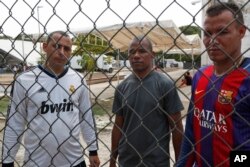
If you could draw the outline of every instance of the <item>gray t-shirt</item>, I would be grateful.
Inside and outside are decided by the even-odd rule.
[[[170,139],[169,124],[167,117],[169,115],[183,110],[183,106],[177,93],[176,88],[172,81],[164,74],[152,71],[148,76],[141,80],[132,74],[121,83],[116,89],[113,107],[113,112],[116,114],[124,117],[124,123],[122,129],[122,137],[119,143],[118,153],[119,155],[119,165],[123,167],[138,166],[138,167],[147,166],[151,167],[160,166],[169,166],[169,143]]]

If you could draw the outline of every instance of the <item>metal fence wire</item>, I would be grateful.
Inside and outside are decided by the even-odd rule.
[[[17,77],[24,72],[33,69],[35,65],[44,63],[45,54],[42,50],[42,45],[49,33],[55,30],[62,30],[67,32],[73,40],[73,54],[70,60],[69,67],[78,71],[83,75],[87,82],[87,84],[82,83],[89,91],[91,102],[91,108],[94,114],[95,121],[95,125],[90,128],[96,128],[97,136],[97,140],[99,147],[98,153],[101,161],[101,166],[109,166],[111,151],[111,130],[114,124],[114,120],[115,116],[112,112],[112,105],[116,88],[132,71],[128,59],[127,51],[129,43],[135,36],[143,34],[151,40],[156,56],[153,63],[156,70],[165,74],[172,80],[177,90],[184,107],[182,114],[182,121],[185,128],[188,106],[191,101],[191,86],[187,86],[179,87],[186,72],[190,72],[192,77],[200,68],[211,61],[204,62],[207,58],[206,51],[202,44],[204,30],[201,23],[205,9],[213,3],[219,3],[222,1],[193,1],[193,7],[196,6],[196,12],[192,11],[187,7],[192,3],[186,0],[152,1],[146,0],[130,1],[98,0],[100,1],[60,0],[55,1],[41,0],[37,1],[25,0],[20,1],[14,0],[0,0],[0,6],[1,10],[0,23],[0,110],[0,143],[1,157],[4,145],[3,141],[3,137],[5,129],[8,125],[8,114],[10,103],[16,103],[11,94],[12,87]],[[21,138],[24,133],[30,130],[30,121],[26,120],[26,130],[18,136],[18,140],[16,144],[21,144],[16,157],[12,157],[16,166],[24,166],[24,153],[27,149]],[[178,13],[178,10],[183,11],[190,21],[185,26],[177,27],[175,22],[179,16],[182,22],[186,22],[185,18]],[[88,150],[90,146],[84,143],[82,137],[79,142],[87,164],[89,155]],[[165,156],[170,158],[171,167],[175,162],[175,158],[172,145],[170,143],[170,153]],[[51,132],[54,124],[61,120],[59,115],[56,120],[50,123],[50,127],[44,126],[48,128],[48,135],[57,136]],[[243,11],[247,12],[248,1],[237,1]],[[46,94],[48,100],[52,103],[49,107],[59,105],[50,100],[53,89]],[[241,117],[241,121],[250,127],[250,123],[246,117]],[[42,108],[37,105],[37,113],[31,121],[40,115]],[[142,161],[138,166],[143,166],[143,156],[139,151],[135,150]],[[25,100],[35,103],[32,98],[26,93]],[[235,104],[231,103],[232,111],[230,114],[235,114]],[[32,132],[41,141],[43,140],[37,132]],[[46,152],[46,148],[38,142],[37,148],[42,147]],[[62,122],[64,128],[68,128],[67,122]],[[68,107],[67,99],[64,103],[64,109]],[[143,119],[146,117],[141,117],[139,124],[143,125]],[[247,32],[249,31],[248,20],[246,20]],[[39,74],[37,76],[33,84],[35,85],[38,80]],[[217,86],[215,81],[213,86],[210,91]],[[90,3],[95,4],[90,7],[86,5]],[[168,15],[173,16],[169,19],[165,19]],[[227,145],[227,140],[220,138]],[[250,141],[249,137],[243,145]],[[57,149],[59,155],[61,148]],[[57,86],[62,86],[59,81]],[[249,46],[244,53],[245,54],[249,48]],[[97,65],[101,61],[102,65]],[[73,136],[68,136],[68,140]],[[198,142],[203,142],[204,138]],[[89,126],[88,120],[85,120]],[[49,166],[55,166],[53,163]],[[17,112],[14,114],[21,114]],[[66,130],[62,128],[61,131]]]

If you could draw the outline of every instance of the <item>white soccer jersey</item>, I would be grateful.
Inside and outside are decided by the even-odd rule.
[[[39,66],[34,69],[20,75],[17,79],[14,86],[13,97],[4,135],[3,156],[3,162],[8,163],[13,162],[21,142],[21,136],[24,135],[24,141],[25,153],[24,166],[33,167],[67,167],[76,165],[82,161],[83,161],[83,148],[80,142],[80,132],[82,132],[84,140],[87,142],[89,152],[97,149],[95,126],[92,114],[91,106],[89,98],[89,93],[86,82],[80,74],[69,68],[65,70],[63,74],[57,78],[47,72],[40,66]]]

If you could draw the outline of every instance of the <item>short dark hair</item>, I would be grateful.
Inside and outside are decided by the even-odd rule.
[[[54,31],[52,32],[48,35],[46,43],[49,43],[51,41],[54,34],[59,34],[63,36],[61,37],[69,37],[69,36],[66,32],[58,30],[59,31]]]
[[[148,44],[148,47],[149,51],[153,51],[152,42],[148,39],[150,38],[148,38],[144,35],[137,35],[139,36],[135,36],[132,41],[132,42],[137,41],[141,42],[140,43],[145,40]]]
[[[240,7],[234,3],[232,2],[219,2],[214,5],[210,6],[206,11],[206,15],[210,17],[216,16],[220,14],[224,11],[229,11],[233,14],[235,19],[236,19],[238,23],[244,25],[244,20],[242,12]]]

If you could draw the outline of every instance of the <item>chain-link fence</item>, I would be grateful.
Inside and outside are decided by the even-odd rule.
[[[184,76],[188,72],[193,76],[197,71],[203,73],[199,68],[210,63],[207,57],[206,50],[202,43],[204,29],[202,25],[205,9],[213,3],[220,3],[220,1],[188,1],[184,0],[156,1],[121,1],[117,2],[109,0],[95,1],[75,1],[68,0],[46,1],[0,1],[0,6],[3,13],[0,19],[0,95],[0,143],[1,151],[4,146],[3,137],[6,126],[9,104],[16,102],[11,95],[11,91],[16,78],[24,72],[32,70],[38,64],[43,64],[45,60],[45,53],[42,49],[42,44],[47,38],[49,33],[55,30],[65,30],[73,40],[73,55],[69,61],[69,67],[81,73],[88,83],[81,82],[82,86],[89,90],[92,112],[93,110],[97,131],[97,140],[99,147],[98,155],[101,161],[101,166],[109,166],[111,151],[111,130],[114,125],[115,116],[112,112],[112,107],[115,91],[118,85],[133,72],[129,62],[127,50],[130,42],[136,35],[143,35],[151,40],[156,55],[153,62],[154,70],[165,74],[172,80],[184,106],[181,119],[185,126],[189,103],[193,104],[195,99],[191,99],[191,86],[182,84]],[[200,111],[198,116],[205,119],[201,123],[203,127],[209,126],[205,120],[223,122],[213,125],[212,129],[221,128],[228,131],[224,118],[233,115],[240,115],[237,122],[244,122],[244,126],[250,126],[249,114],[244,115],[237,114],[236,106],[242,102],[238,100],[236,105],[229,100],[233,98],[242,98],[245,104],[250,96],[244,92],[248,92],[248,86],[243,87],[243,93],[239,95],[232,95],[232,91],[226,88],[218,89],[218,83],[222,76],[210,81],[213,85],[205,92],[212,96],[212,92],[217,91],[219,103],[230,103],[232,112],[217,116],[210,111]],[[45,88],[46,95],[41,97],[51,102],[51,106],[35,106],[38,104],[32,104],[37,110],[31,109],[36,113],[31,120],[21,115],[27,124],[25,130],[17,136],[18,144],[22,143],[14,160],[16,166],[24,166],[24,150],[32,157],[34,153],[30,151],[20,139],[23,134],[30,130],[32,124],[30,122],[41,116],[41,110],[45,111],[45,107],[63,110],[71,109],[67,98],[60,104],[52,101],[51,96],[57,86],[63,88],[63,84],[58,81],[56,86],[49,90]],[[59,118],[52,122],[46,121],[49,125],[47,135],[52,135],[60,143],[52,130],[58,120],[62,121],[61,132],[69,128],[66,123]],[[247,28],[246,36],[249,36],[248,1],[238,1],[238,5],[242,7]],[[42,142],[46,135],[39,139],[40,134],[32,131],[39,141],[34,143],[38,144],[36,150],[43,149],[47,154],[46,147]],[[29,103],[35,103],[28,92],[37,83],[40,75],[33,72],[36,76],[26,94]],[[91,146],[80,140],[81,145],[87,164],[89,155],[87,151]],[[165,153],[170,160],[171,166],[176,162],[172,144],[170,144],[170,154]],[[242,148],[250,142],[249,134],[242,134],[239,140],[243,141]],[[246,38],[243,52],[245,57],[249,48]],[[136,150],[142,161],[137,166],[143,166],[143,159],[145,155]],[[227,139],[216,137],[223,143],[230,147]],[[193,147],[204,142],[208,135],[193,145]],[[234,75],[241,78],[250,76],[244,72],[240,71],[243,76]],[[52,160],[60,153],[62,142]],[[143,125],[144,117],[140,117],[141,122],[137,124]],[[175,22],[186,23],[178,27]],[[72,131],[66,140],[71,140]],[[246,103],[244,110],[250,111]],[[64,160],[68,155],[61,155]],[[24,86],[19,82],[19,88]],[[210,74],[204,73],[205,78]],[[238,66],[235,61],[234,66]],[[246,85],[250,83],[246,80]],[[75,103],[75,107],[80,108]],[[196,109],[194,114],[198,114]],[[24,112],[26,116],[30,114]],[[250,133],[246,131],[241,133]],[[211,102],[210,98],[207,103]],[[16,136],[17,132],[13,131]]]

